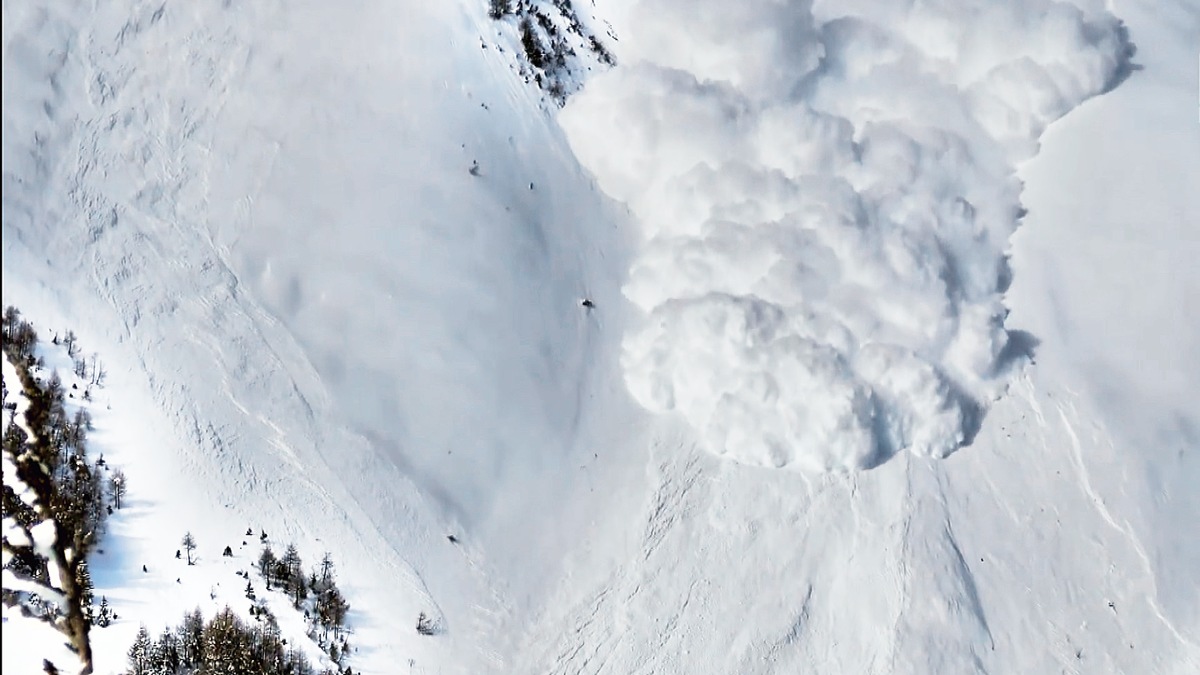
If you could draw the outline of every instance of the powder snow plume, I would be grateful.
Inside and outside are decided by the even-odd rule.
[[[644,0],[631,7],[618,50],[618,67],[591,80],[560,114],[572,148],[608,194],[629,206],[644,236],[623,292],[646,316],[624,339],[622,364],[628,388],[637,401],[654,412],[678,411],[713,452],[750,465],[822,471],[871,468],[904,448],[920,456],[945,457],[968,441],[988,403],[1004,388],[1007,372],[1004,292],[1009,282],[1005,251],[1022,213],[1014,164],[1032,155],[1045,125],[1115,84],[1127,72],[1131,48],[1117,18],[1053,0],[974,0],[810,2],[775,0]]]

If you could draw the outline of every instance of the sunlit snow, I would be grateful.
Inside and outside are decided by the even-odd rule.
[[[187,608],[237,602],[242,590],[223,581],[251,558],[238,545],[247,525],[298,545],[306,561],[332,550],[351,608],[354,673],[889,673],[1166,673],[1200,672],[1200,547],[1193,536],[1200,441],[1195,227],[1200,147],[1194,88],[1200,9],[1193,0],[605,1],[572,3],[619,60],[615,70],[596,65],[562,112],[518,72],[519,25],[488,18],[485,0],[408,3],[312,0],[117,2],[3,0],[3,296],[43,329],[72,327],[112,372],[92,442],[129,474],[129,498],[96,565],[97,590],[126,611],[96,637],[98,673],[124,672],[124,651],[141,620],[156,632]],[[208,548],[189,585],[172,554],[187,529]],[[424,637],[412,628],[420,612],[438,619],[446,632]],[[5,642],[22,639],[26,626],[6,623]],[[212,559],[232,543],[236,559]]]

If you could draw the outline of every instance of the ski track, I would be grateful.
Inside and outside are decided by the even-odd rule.
[[[1073,402],[1060,400],[1056,404],[1063,427],[1070,440],[1071,456],[1084,492],[1097,512],[1108,526],[1117,532],[1127,541],[1142,563],[1150,587],[1145,597],[1154,615],[1181,645],[1195,652],[1199,643],[1189,640],[1164,613],[1158,597],[1158,585],[1152,560],[1146,552],[1144,545],[1128,525],[1121,525],[1108,508],[1104,499],[1092,486],[1089,471],[1085,463],[1079,437],[1071,420],[1079,418]],[[1104,441],[1112,448],[1112,441],[1106,437]]]

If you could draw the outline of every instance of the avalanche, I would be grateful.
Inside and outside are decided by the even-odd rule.
[[[95,581],[122,615],[97,646],[98,673],[119,673],[139,621],[154,634],[199,603],[207,613],[244,590],[223,581],[253,558],[232,541],[250,526],[297,545],[305,561],[332,551],[351,610],[355,673],[754,673],[1197,672],[1200,549],[1185,534],[1197,519],[1197,351],[1194,190],[1200,134],[1193,111],[1200,10],[1192,0],[939,0],[919,3],[630,0],[569,4],[618,64],[585,61],[567,74],[591,74],[561,112],[523,73],[518,19],[488,17],[489,2],[169,2],[3,1],[2,295],[41,326],[70,326],[113,367],[94,441],[129,474],[130,511],[113,526],[109,567]],[[187,529],[206,547],[191,584],[176,584],[172,554]],[[415,630],[422,613],[444,629],[434,636]]]

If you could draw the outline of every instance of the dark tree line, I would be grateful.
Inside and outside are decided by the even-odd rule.
[[[244,675],[252,673],[259,675],[349,675],[352,670],[316,670],[300,650],[288,647],[273,616],[267,610],[257,614],[256,620],[248,623],[241,619],[227,606],[206,623],[199,609],[184,615],[183,622],[173,630],[167,629],[156,638],[151,637],[146,627],[142,626],[128,652],[129,675]]]
[[[34,349],[39,341],[36,331],[30,323],[23,320],[19,311],[14,307],[10,306],[5,308],[0,330],[3,340],[4,351],[14,363],[24,363],[27,367],[34,365]]]
[[[512,11],[509,0],[489,0],[489,18],[496,20],[501,19]]]

